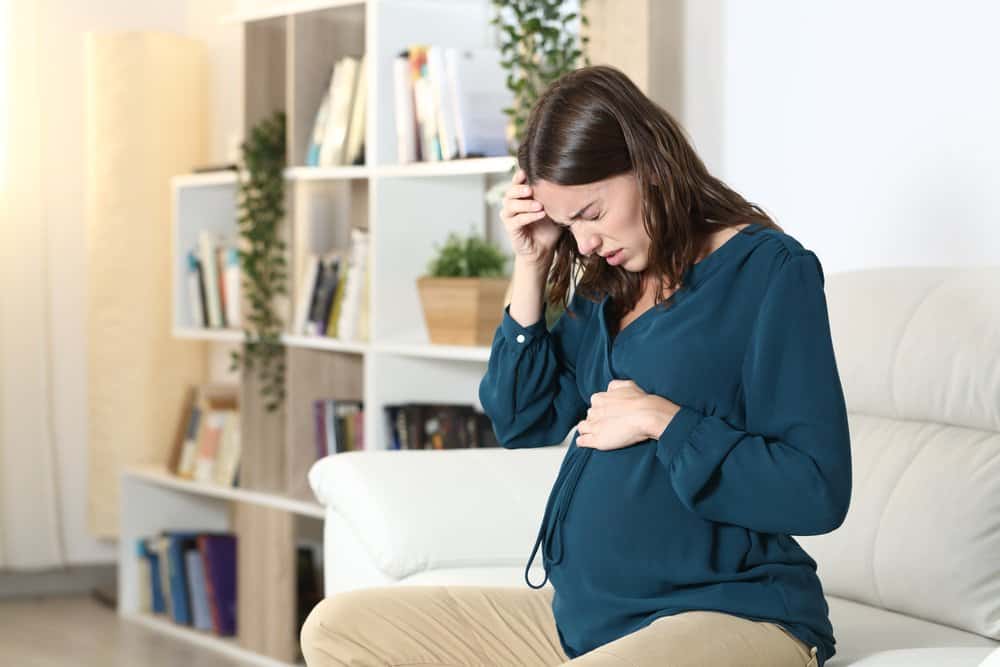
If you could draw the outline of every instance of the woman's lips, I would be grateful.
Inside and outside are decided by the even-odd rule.
[[[613,253],[605,258],[609,265],[617,265],[621,259],[622,253],[622,249],[620,248]]]

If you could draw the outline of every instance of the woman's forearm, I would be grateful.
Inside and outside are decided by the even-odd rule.
[[[512,280],[511,301],[509,311],[512,318],[520,325],[526,327],[538,322],[541,317],[545,283],[551,267],[551,259],[538,263],[530,262],[517,257],[514,261]]]

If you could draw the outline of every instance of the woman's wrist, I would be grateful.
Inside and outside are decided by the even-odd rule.
[[[659,439],[663,432],[667,427],[675,414],[679,411],[679,407],[663,398],[658,396],[650,396],[647,412],[647,434],[650,439]]]

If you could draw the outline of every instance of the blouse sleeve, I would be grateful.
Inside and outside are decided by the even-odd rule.
[[[757,531],[801,535],[823,534],[838,528],[846,517],[852,489],[850,436],[845,401],[833,350],[821,263],[814,253],[804,249],[790,255],[777,272],[766,293],[750,337],[742,369],[747,431],[736,428],[717,416],[709,416],[689,406],[682,406],[658,438],[656,452],[682,502],[692,511],[708,519],[743,526]]]
[[[569,304],[575,315],[572,319],[567,312],[563,312],[550,331],[547,327],[545,313],[548,304],[543,302],[541,319],[528,326],[522,326],[509,314],[509,305],[505,307],[502,321],[495,333],[485,374],[480,383],[478,395],[484,410],[492,421],[494,432],[501,445],[507,448],[537,447],[560,444],[571,430],[586,414],[587,406],[579,391],[576,380],[576,355],[580,345],[582,332],[591,312],[590,302],[574,295]]]

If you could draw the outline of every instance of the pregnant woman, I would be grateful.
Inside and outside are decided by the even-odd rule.
[[[501,215],[515,251],[511,301],[497,330],[478,395],[500,441],[506,448],[556,446],[575,430],[551,491],[524,575],[529,588],[470,586],[397,586],[345,592],[320,603],[303,628],[303,647],[309,665],[558,665],[644,667],[820,667],[835,654],[835,640],[815,562],[791,536],[831,532],[844,521],[851,495],[851,453],[846,408],[832,344],[820,260],[761,211],[707,172],[674,119],[615,68],[599,65],[572,71],[549,86],[531,112]],[[545,324],[545,309],[560,302],[567,307],[550,331]],[[546,578],[533,584],[529,568],[539,552]]]

